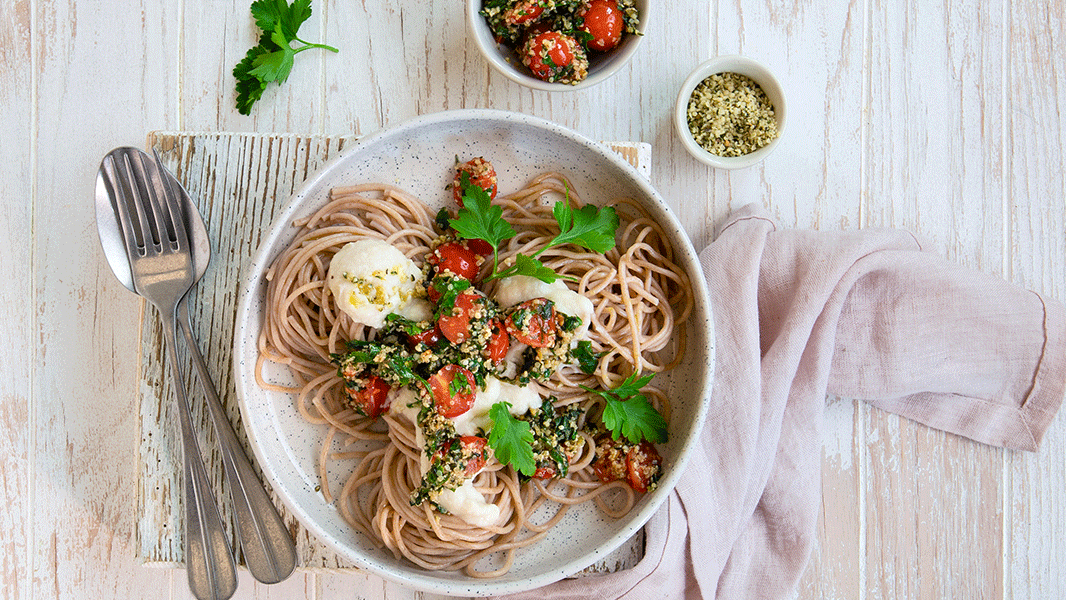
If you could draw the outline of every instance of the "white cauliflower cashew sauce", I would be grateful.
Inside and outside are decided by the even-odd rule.
[[[492,425],[487,411],[497,402],[505,401],[511,404],[509,411],[512,415],[519,416],[524,414],[531,408],[539,407],[542,401],[539,395],[532,389],[511,384],[489,376],[486,380],[486,389],[477,391],[474,404],[467,412],[451,420],[459,435],[475,435],[479,429],[486,432]],[[500,513],[499,507],[486,501],[483,495],[474,488],[471,478],[454,490],[444,489],[436,501],[451,514],[474,526],[489,527],[495,525]],[[417,402],[416,394],[406,387],[389,393],[395,394],[391,400],[390,412],[403,415],[415,424],[416,442],[420,447],[424,447],[424,439],[417,420],[418,408],[407,406]],[[422,475],[429,469],[429,459],[423,451],[421,458]]]
[[[422,284],[423,276],[421,268],[390,244],[378,239],[363,239],[347,244],[331,259],[327,279],[327,283],[336,300],[337,307],[357,322],[375,328],[382,327],[388,314],[395,313],[415,321],[419,321],[430,318],[432,309],[428,301],[417,296]]]

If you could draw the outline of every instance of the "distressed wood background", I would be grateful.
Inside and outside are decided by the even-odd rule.
[[[785,226],[831,230],[883,226],[912,229],[951,259],[1066,300],[1066,51],[1066,6],[1062,1],[948,0],[942,2],[685,0],[654,3],[646,38],[631,63],[610,80],[586,91],[554,94],[527,90],[492,72],[467,36],[462,3],[317,0],[302,37],[338,46],[340,54],[302,53],[286,85],[270,88],[249,118],[234,111],[231,68],[257,39],[247,0],[102,2],[85,0],[7,0],[0,9],[0,226],[0,328],[0,598],[188,598],[183,571],[143,567],[137,537],[140,428],[137,406],[141,302],[112,278],[98,245],[92,205],[95,172],[103,155],[117,145],[141,145],[150,131],[291,133],[300,136],[364,135],[413,116],[447,109],[485,107],[530,113],[574,128],[590,138],[647,142],[653,146],[652,182],[676,211],[697,247],[705,245],[730,210],[750,202],[764,203]],[[829,398],[825,426],[822,518],[819,542],[797,594],[801,598],[1065,598],[1066,594],[1066,420],[1060,413],[1037,454],[1004,452],[924,428],[848,399]],[[768,64],[786,86],[790,121],[779,149],[759,166],[736,172],[715,171],[689,158],[675,138],[670,117],[677,89],[690,69],[712,55],[742,53]],[[307,571],[269,588],[243,573],[238,598],[401,599],[426,597],[368,575]]]

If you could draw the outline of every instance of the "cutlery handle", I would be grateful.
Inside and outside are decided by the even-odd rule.
[[[163,331],[170,359],[182,433],[185,499],[185,559],[189,588],[198,600],[226,600],[233,596],[238,584],[235,562],[210,485],[195,434],[185,389],[182,383],[177,357],[176,334],[177,328],[173,314],[160,310]]]
[[[277,583],[287,578],[295,569],[296,551],[292,537],[254,470],[226,414],[205,362],[191,331],[187,306],[184,298],[178,306],[178,319],[183,331],[204,392],[214,428],[221,447],[224,465],[230,485],[231,497],[234,506],[241,545],[248,569],[257,580],[264,583]]]

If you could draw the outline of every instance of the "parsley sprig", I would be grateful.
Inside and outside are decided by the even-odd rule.
[[[603,423],[612,434],[612,438],[616,440],[621,436],[634,444],[644,440],[655,443],[666,442],[668,436],[667,425],[663,417],[640,391],[645,386],[650,382],[655,374],[639,377],[638,373],[634,373],[612,390],[597,390],[584,386],[580,387],[599,396],[606,401],[602,417]]]
[[[237,94],[236,103],[239,114],[249,115],[253,104],[261,98],[269,82],[283,83],[288,77],[294,64],[295,54],[313,48],[319,48],[334,52],[340,52],[337,48],[323,44],[308,43],[297,36],[300,27],[311,15],[311,0],[293,0],[291,5],[285,0],[255,0],[250,7],[251,13],[262,33],[258,42],[233,69]],[[300,43],[295,48],[293,42]]]
[[[509,410],[511,404],[505,401],[501,401],[492,405],[489,410],[489,415],[493,422],[493,426],[488,439],[488,444],[492,449],[497,460],[504,464],[510,464],[523,475],[532,476],[536,471],[536,464],[533,449],[534,437],[529,423],[514,417]]]
[[[538,257],[549,248],[567,244],[573,244],[592,251],[603,253],[615,248],[615,233],[619,223],[617,213],[613,207],[598,208],[593,205],[586,205],[575,210],[570,206],[568,193],[564,200],[557,201],[553,208],[553,214],[561,232],[531,256],[518,253],[514,264],[501,271],[498,256],[500,244],[515,235],[515,230],[502,216],[502,208],[491,204],[490,196],[486,191],[469,181],[467,174],[463,172],[460,183],[463,193],[463,208],[459,209],[456,219],[450,219],[449,223],[461,238],[485,240],[493,249],[493,271],[485,281],[517,275],[528,275],[550,284],[562,276],[539,261]]]

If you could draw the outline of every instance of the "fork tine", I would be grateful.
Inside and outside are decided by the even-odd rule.
[[[177,250],[182,251],[191,247],[187,225],[187,217],[182,197],[176,186],[179,185],[175,178],[166,170],[157,151],[153,149],[152,171],[161,181],[161,188],[164,193],[164,197],[174,233]]]
[[[151,201],[152,190],[145,177],[144,166],[138,150],[129,147],[122,154],[122,165],[125,169],[125,177],[129,184],[130,194],[127,198],[132,214],[136,217],[143,240],[144,255],[149,256],[158,254],[162,248],[162,241],[165,236],[165,230],[160,225],[156,212]]]
[[[105,157],[103,163],[106,183],[113,191],[112,198],[113,208],[118,216],[129,260],[131,261],[144,255],[144,249],[146,245],[144,232],[141,228],[141,223],[131,211],[132,197],[134,193],[135,182],[131,175],[125,154],[121,152],[114,152]]]
[[[168,253],[174,250],[175,237],[172,218],[165,201],[160,199],[162,181],[151,160],[142,152],[138,150],[130,150],[130,162],[138,176],[136,180],[144,184],[143,190],[138,185],[138,214],[144,216],[146,222],[150,224],[154,235],[154,240],[158,247],[153,249],[158,253]]]

